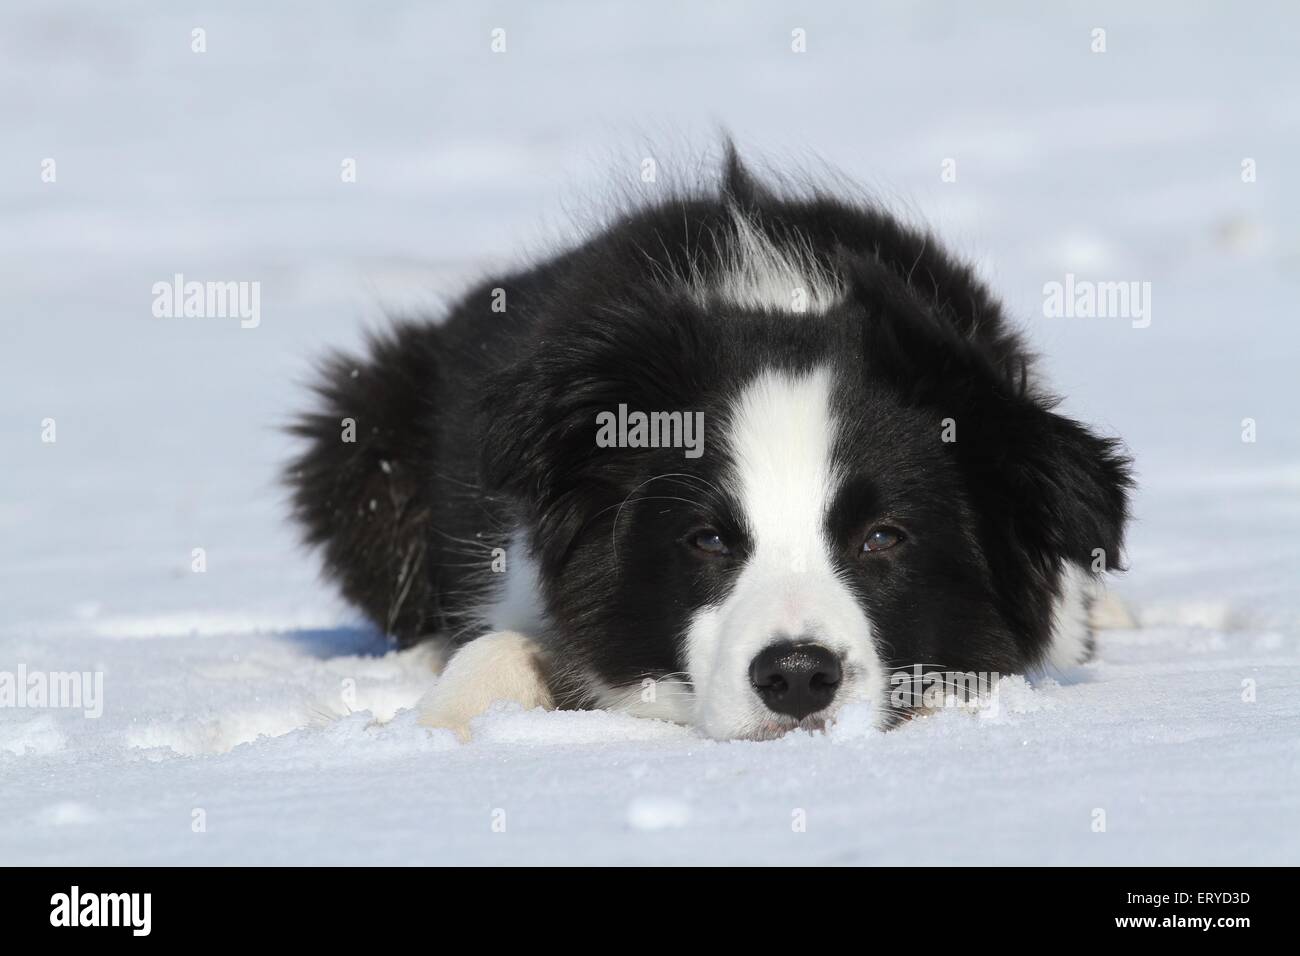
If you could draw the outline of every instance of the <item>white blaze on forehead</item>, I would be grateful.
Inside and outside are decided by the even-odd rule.
[[[830,371],[824,367],[803,376],[768,371],[759,376],[743,393],[733,409],[728,435],[732,461],[734,490],[741,501],[754,548],[753,560],[769,565],[779,563],[805,571],[809,562],[825,561],[824,525],[833,483],[831,455],[835,424],[830,409]]]
[[[852,701],[882,700],[883,675],[872,641],[870,624],[855,595],[837,573],[826,528],[827,512],[837,484],[832,455],[836,430],[831,401],[833,379],[827,367],[800,374],[767,370],[750,383],[732,405],[724,438],[731,465],[725,479],[741,510],[751,545],[731,590],[719,604],[700,611],[690,625],[687,640],[688,669],[696,692],[695,720],[705,732],[715,737],[768,736],[776,718],[763,704],[751,684],[749,670],[754,657],[770,644],[785,640],[813,640],[841,656],[846,674],[833,707]]]

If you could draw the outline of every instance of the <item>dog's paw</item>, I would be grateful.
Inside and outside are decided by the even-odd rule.
[[[421,703],[419,723],[426,727],[451,730],[462,741],[470,740],[470,722],[496,701],[512,701],[527,709],[553,709],[554,703],[547,679],[545,656],[536,642],[519,632],[503,631],[487,634],[469,643],[456,652],[433,688]]]
[[[467,742],[471,739],[470,722],[476,714],[468,714],[448,708],[439,707],[436,702],[428,705],[422,705],[422,712],[418,721],[420,725],[430,729],[438,729],[451,730],[462,743]]]

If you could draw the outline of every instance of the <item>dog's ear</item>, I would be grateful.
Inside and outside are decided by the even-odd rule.
[[[863,357],[871,377],[889,381],[907,402],[933,416],[934,436],[959,463],[986,534],[1011,545],[1020,560],[1049,581],[1063,560],[1096,571],[1120,567],[1131,480],[1131,463],[1117,440],[1098,436],[1083,425],[1053,411],[1057,401],[1034,390],[1023,348],[1005,348],[1013,339],[1000,327],[994,336],[979,336],[977,322],[959,322],[941,306],[921,298],[904,278],[876,260],[863,257],[849,266],[851,292],[863,310]]]
[[[1132,479],[1131,464],[1118,440],[1098,435],[1083,425],[1052,410],[1050,402],[1024,394],[971,404],[966,411],[950,409],[950,416],[957,424],[957,440],[952,444],[968,478],[968,485],[988,519],[990,534],[1006,533],[1044,573],[1066,561],[1092,572],[1121,569],[1123,544]]]
[[[624,497],[639,473],[636,454],[622,449],[601,449],[597,444],[598,414],[617,411],[621,403],[631,411],[679,410],[704,387],[710,375],[711,348],[701,340],[707,332],[690,302],[648,289],[639,301],[625,302],[617,308],[591,308],[567,297],[554,299],[532,333],[546,340],[546,348],[527,350],[527,357],[496,373],[488,383],[479,407],[483,439],[481,470],[486,490],[507,495],[525,512],[535,533],[533,544],[543,562],[562,563],[579,531],[597,512]]]

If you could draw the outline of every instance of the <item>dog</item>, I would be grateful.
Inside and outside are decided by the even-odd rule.
[[[1056,412],[1025,345],[989,289],[930,236],[873,204],[810,187],[774,187],[752,172],[729,146],[715,182],[617,213],[582,242],[544,261],[480,282],[440,320],[404,320],[371,337],[364,357],[335,354],[323,363],[316,407],[291,426],[306,446],[287,471],[294,514],[341,593],[402,647],[435,638],[453,653],[423,704],[422,722],[466,735],[472,718],[500,699],[531,708],[602,708],[679,722],[717,739],[765,739],[826,726],[846,705],[865,704],[873,725],[885,730],[925,709],[917,700],[898,701],[898,689],[930,675],[1018,673],[1084,662],[1094,650],[1088,611],[1105,572],[1118,569],[1133,479],[1124,446]]]

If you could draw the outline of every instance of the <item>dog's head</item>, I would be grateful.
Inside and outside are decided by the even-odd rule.
[[[516,500],[539,569],[560,683],[573,701],[693,722],[711,736],[761,738],[823,723],[847,702],[870,701],[884,727],[901,715],[891,703],[891,674],[911,669],[1008,673],[1040,662],[1048,650],[1064,571],[1117,561],[1125,519],[1127,471],[1114,445],[1059,414],[1026,384],[1025,362],[1011,336],[995,347],[968,334],[873,258],[845,264],[843,298],[821,311],[790,315],[650,288],[617,304],[552,303],[545,348],[496,377],[485,402],[486,481]]]

